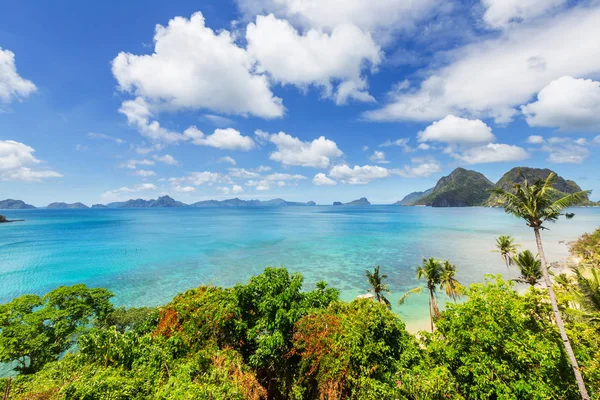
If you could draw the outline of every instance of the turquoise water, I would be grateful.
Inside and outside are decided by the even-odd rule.
[[[195,209],[71,210],[6,210],[9,219],[25,219],[26,223],[0,224],[0,303],[26,293],[42,294],[58,286],[79,283],[111,289],[116,295],[114,301],[118,305],[135,306],[164,304],[180,291],[203,284],[231,286],[261,272],[265,266],[282,266],[304,274],[306,289],[321,279],[339,289],[346,300],[366,292],[365,269],[379,264],[387,275],[394,304],[402,293],[418,284],[414,277],[414,268],[425,255],[449,259],[458,266],[458,278],[463,284],[481,281],[485,273],[507,273],[498,254],[493,252],[495,236],[509,233],[527,248],[534,249],[533,234],[521,221],[505,214],[502,210],[485,208],[456,208],[450,209],[384,206],[352,207],[317,206],[313,207]],[[543,235],[549,259],[556,262],[569,254],[566,244],[558,242],[572,240],[581,234],[600,226],[600,209],[576,209],[575,220],[559,222]],[[408,323],[428,319],[427,296],[413,296],[404,306],[394,308]]]

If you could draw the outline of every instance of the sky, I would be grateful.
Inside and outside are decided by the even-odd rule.
[[[600,1],[542,0],[223,0],[187,1],[145,0],[86,2],[72,0],[57,2],[0,2],[0,199],[15,198],[41,207],[55,201],[92,204],[169,195],[183,202],[225,198],[309,200],[322,204],[365,197],[377,204],[393,203],[411,192],[426,190],[458,166],[478,171],[494,182],[515,166],[546,167],[594,192],[591,199],[600,200],[600,23]]]

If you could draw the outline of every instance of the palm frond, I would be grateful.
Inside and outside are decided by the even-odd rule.
[[[422,293],[423,289],[422,287],[417,287],[408,291],[401,296],[398,302],[398,305],[403,305],[407,298],[412,294],[417,294]]]

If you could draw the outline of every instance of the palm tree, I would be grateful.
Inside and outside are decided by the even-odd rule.
[[[372,290],[376,300],[380,303],[385,305],[389,308],[391,308],[391,304],[389,300],[385,297],[383,293],[385,292],[389,293],[390,292],[387,284],[383,284],[383,281],[388,278],[386,274],[380,275],[380,266],[376,266],[372,272],[366,269],[365,274],[371,287],[368,292]]]
[[[540,260],[535,256],[529,250],[525,250],[517,255],[514,259],[514,263],[516,264],[520,271],[520,277],[515,279],[515,281],[528,284],[532,286],[532,287],[538,284],[543,277]]]
[[[513,192],[509,192],[499,188],[494,189],[493,192],[498,195],[506,212],[525,220],[527,225],[533,229],[540,258],[544,282],[547,288],[555,320],[573,370],[582,399],[588,400],[589,398],[581,373],[570,342],[565,330],[563,321],[559,311],[555,294],[549,276],[541,238],[541,230],[546,229],[544,225],[547,222],[556,222],[562,214],[564,209],[586,199],[590,191],[579,191],[555,200],[557,191],[551,186],[556,175],[551,172],[545,180],[539,180],[530,185],[526,180],[521,184],[515,184]],[[567,219],[572,218],[573,214],[568,212]]]
[[[451,297],[454,301],[456,303],[457,298],[461,296],[462,290],[462,286],[459,281],[455,278],[456,272],[456,266],[452,264],[447,260],[442,264],[442,274],[440,280],[440,289],[444,289],[447,296]]]
[[[426,286],[429,291],[430,296],[429,301],[429,306],[431,325],[432,333],[434,329],[434,319],[437,320],[440,316],[440,312],[437,303],[436,286],[442,283],[441,282],[443,271],[443,267],[440,261],[432,257],[428,259],[424,258],[422,262],[422,265],[417,268],[416,273],[417,279],[424,279],[426,282]]]
[[[513,256],[517,251],[518,245],[514,244],[514,238],[509,236],[503,235],[496,238],[496,252],[499,252],[502,258],[506,265],[508,271],[508,275],[510,279],[510,266],[513,265]]]
[[[600,271],[595,268],[591,268],[587,271],[580,267],[572,268],[577,286],[577,295],[579,302],[590,320],[596,322],[600,321]]]

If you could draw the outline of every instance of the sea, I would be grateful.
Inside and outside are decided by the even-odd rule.
[[[520,220],[494,208],[437,208],[370,205],[366,206],[340,206],[236,208],[76,209],[63,210],[45,209],[0,211],[10,219],[24,219],[25,222],[0,224],[0,304],[27,293],[43,294],[61,285],[85,284],[91,287],[104,287],[114,292],[113,303],[119,306],[157,306],[168,303],[178,292],[201,285],[231,286],[245,282],[268,266],[285,267],[304,276],[304,290],[310,290],[321,279],[341,291],[341,299],[350,300],[370,289],[364,271],[378,265],[387,277],[393,309],[409,327],[426,327],[429,318],[427,294],[413,295],[401,306],[396,305],[399,297],[408,290],[422,284],[415,277],[415,270],[425,256],[453,262],[458,267],[457,279],[464,284],[483,282],[486,274],[502,274],[507,278],[517,276],[516,269],[509,273],[499,254],[494,252],[495,238],[500,235],[512,235],[523,249],[535,250],[533,232]],[[549,230],[542,232],[547,259],[552,262],[564,263],[569,256],[568,243],[600,226],[600,208],[575,208],[576,218],[547,225]],[[442,304],[446,301],[440,293]]]

